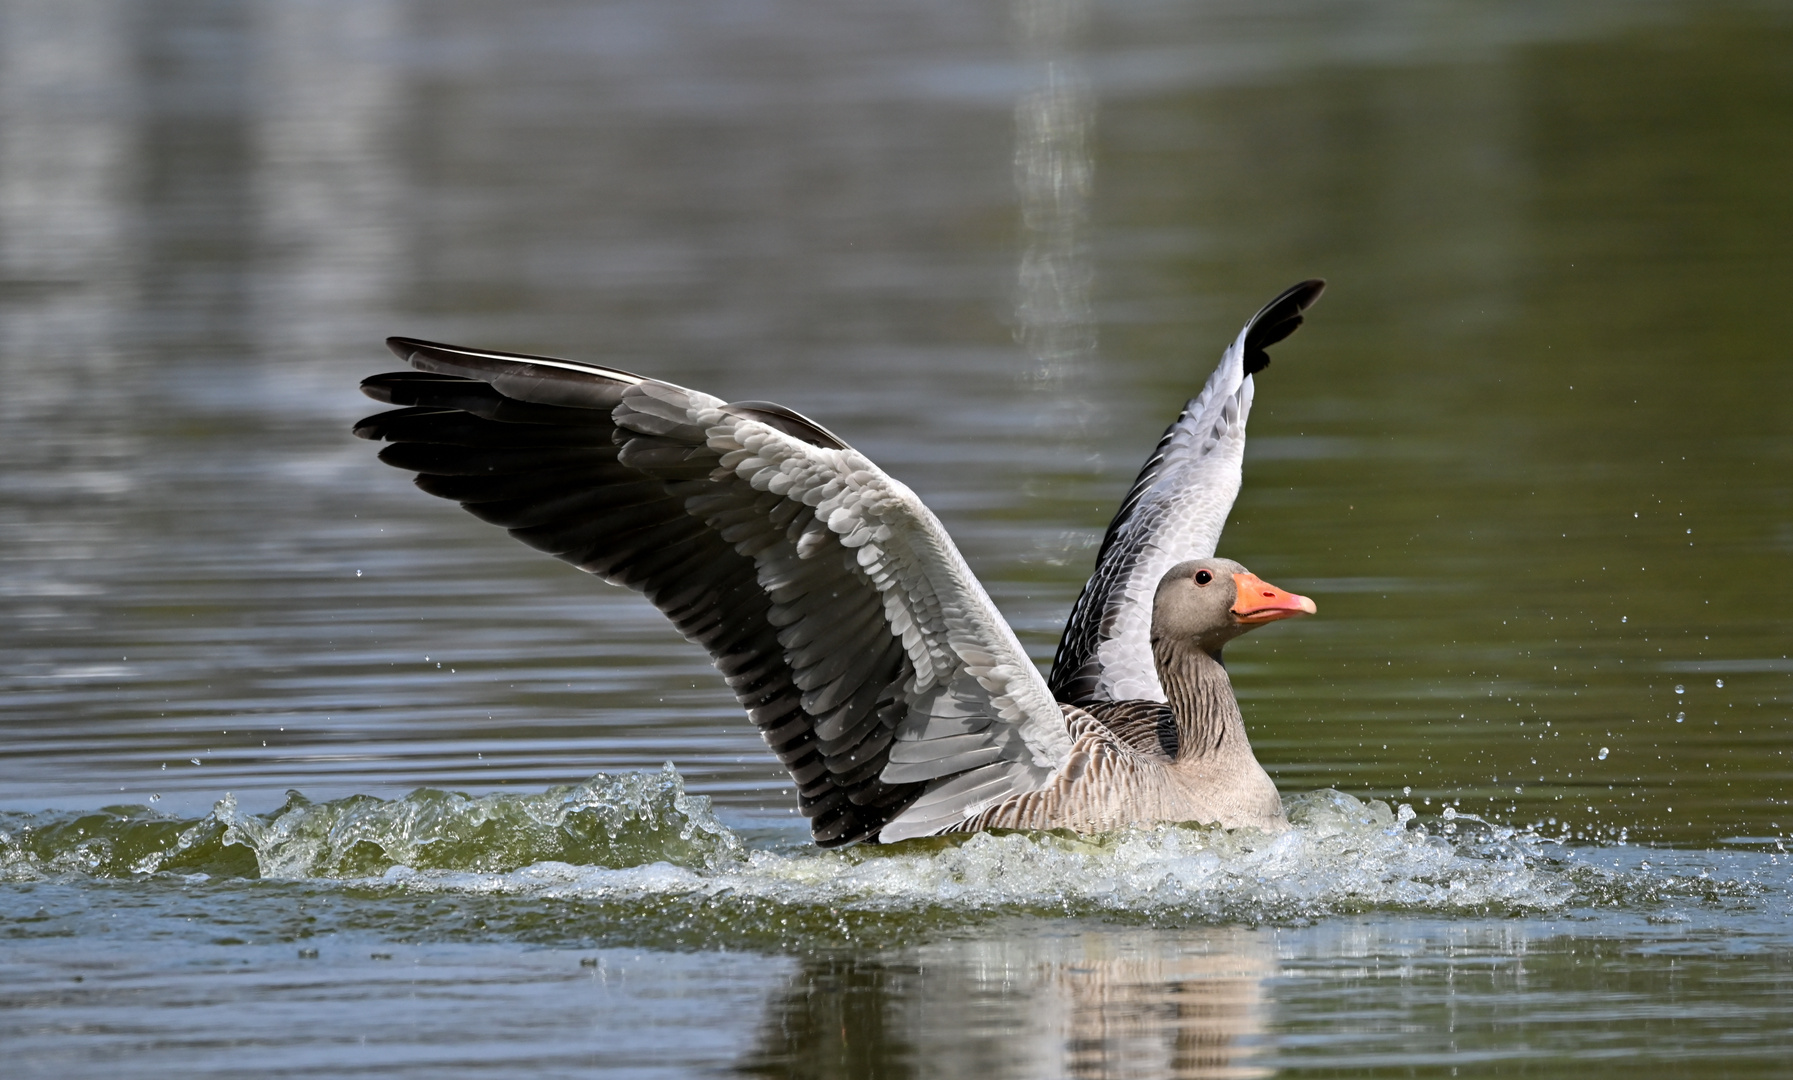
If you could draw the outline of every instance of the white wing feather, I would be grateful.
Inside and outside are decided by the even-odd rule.
[[[909,691],[916,701],[932,700],[960,674],[969,675],[985,693],[995,718],[1014,726],[1034,766],[1051,770],[1069,753],[1070,738],[1046,683],[936,517],[909,488],[886,474],[857,450],[818,447],[753,420],[730,414],[719,399],[709,398],[692,411],[692,422],[705,427],[709,448],[722,455],[720,464],[753,487],[808,504],[842,546],[855,551],[855,563],[881,594],[890,631],[902,640],[915,672]],[[899,742],[927,739],[926,726],[912,724],[898,732]]]
[[[1165,701],[1150,649],[1150,617],[1156,589],[1165,572],[1180,562],[1213,555],[1241,483],[1245,435],[1255,387],[1252,373],[1270,362],[1263,350],[1292,333],[1325,284],[1312,279],[1284,291],[1247,322],[1204,385],[1162,437],[1111,525],[1092,577],[1073,610],[1054,665],[1051,685],[1061,699],[1074,703],[1111,700]]]
[[[1166,571],[1181,562],[1214,555],[1227,517],[1241,487],[1246,428],[1254,392],[1253,378],[1242,373],[1243,330],[1199,395],[1187,404],[1166,454],[1171,463],[1142,497],[1128,528],[1116,541],[1132,554],[1113,604],[1119,609],[1111,620],[1112,632],[1096,649],[1102,668],[1102,700],[1166,700],[1150,649],[1150,620],[1155,590]]]

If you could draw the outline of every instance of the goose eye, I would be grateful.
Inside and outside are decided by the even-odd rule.
[[[1197,570],[1194,576],[1195,583],[1199,586],[1204,586],[1208,584],[1213,580],[1212,575],[1207,569]]]

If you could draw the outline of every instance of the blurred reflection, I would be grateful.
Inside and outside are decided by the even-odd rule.
[[[84,383],[117,367],[112,345],[117,320],[127,312],[133,247],[125,201],[134,147],[134,130],[120,104],[134,92],[125,14],[108,0],[40,0],[10,6],[0,33],[0,313],[0,361],[9,391],[0,399],[8,417],[25,416],[75,397]]]
[[[395,116],[406,71],[392,60],[408,24],[403,0],[325,0],[273,5],[227,0],[3,0],[0,4],[0,416],[9,436],[0,459],[0,598],[8,607],[4,686],[12,715],[83,732],[85,751],[51,768],[17,768],[15,777],[129,775],[140,799],[167,783],[167,764],[231,753],[230,729],[246,768],[268,758],[265,741],[209,714],[239,715],[248,696],[279,710],[287,696],[248,686],[278,664],[226,629],[293,606],[291,570],[318,547],[287,527],[313,495],[365,458],[342,434],[336,400],[350,394],[362,363],[337,345],[352,340],[363,357],[386,329],[404,228]],[[182,728],[205,730],[204,744],[188,746]],[[14,747],[14,761],[36,760],[38,748]],[[118,794],[128,787],[109,776],[97,786]],[[212,699],[184,709],[199,688]]]
[[[829,955],[808,961],[775,1004],[742,1070],[754,1075],[891,1077],[895,1076],[1229,1078],[1266,1075],[1269,1070],[1253,1063],[1266,1027],[1265,981],[1276,969],[1270,938],[1247,930],[1220,928],[1191,931],[1172,940],[1151,931],[1099,932],[1064,937],[945,942],[894,955],[859,957]]]
[[[353,348],[358,355],[389,332],[391,297],[399,263],[404,181],[399,161],[398,119],[403,101],[404,70],[392,61],[406,24],[406,7],[397,0],[330,0],[326,2],[259,5],[254,10],[262,101],[253,140],[258,239],[264,266],[255,296],[256,332],[263,355],[279,360],[313,360],[333,346]],[[334,366],[307,365],[313,376],[326,382],[340,378]]]
[[[0,279],[5,318],[0,319],[0,361],[8,364],[6,408],[23,412],[69,393],[70,362],[89,360],[111,366],[109,342],[113,321],[127,306],[130,236],[124,206],[135,133],[119,103],[133,92],[125,14],[108,0],[38,0],[9,7],[0,36]],[[9,369],[27,358],[40,379]]]
[[[131,486],[127,463],[141,452],[141,440],[118,419],[115,387],[127,373],[120,347],[130,320],[138,246],[127,204],[136,152],[136,130],[124,105],[137,91],[127,12],[108,0],[34,0],[10,5],[0,15],[0,383],[0,420],[8,434],[0,483],[0,597],[8,601],[9,624],[29,637],[10,641],[9,657],[35,676],[61,672],[34,648],[36,636],[51,628],[84,635],[94,621],[85,598],[100,594],[80,558],[117,545],[111,505]],[[90,662],[85,671],[118,670]]]
[[[1023,244],[1018,275],[1017,337],[1033,359],[1037,377],[1052,383],[1065,379],[1094,357],[1096,333],[1091,297],[1093,273],[1085,236],[1094,170],[1091,144],[1094,115],[1093,95],[1074,50],[1088,20],[1087,0],[1017,0],[1014,10],[1030,83],[1016,107],[1015,179],[1022,218]]]
[[[781,999],[774,1000],[756,1046],[750,1052],[740,1071],[749,1075],[806,1078],[856,1077],[869,1080],[928,1075],[915,1064],[916,1048],[905,1039],[896,1015],[919,973],[914,967],[839,954],[810,958],[788,984]]]
[[[1075,473],[1099,460],[1095,431],[1102,427],[1100,395],[1093,393],[1098,336],[1093,300],[1094,262],[1088,239],[1094,180],[1095,96],[1080,59],[1090,15],[1088,0],[1014,0],[1012,13],[1021,56],[1024,88],[1015,107],[1013,172],[1020,215],[1020,249],[1015,292],[1014,336],[1028,356],[1031,391],[1028,413],[1036,430],[1047,434],[1056,464]],[[1055,566],[1083,561],[1091,537],[1062,531],[1052,538],[1035,538],[1035,558]],[[1075,480],[1035,477],[1028,482],[1033,497],[1077,502],[1081,493]]]
[[[166,385],[171,366],[182,372],[225,355],[238,364],[248,337],[249,285],[253,278],[253,195],[245,160],[252,135],[253,110],[258,100],[249,13],[244,5],[213,0],[145,0],[134,14],[133,61],[142,79],[130,197],[124,208],[142,237],[142,256],[136,270],[137,306],[128,316],[133,346],[143,353],[163,353],[155,365],[135,365],[149,382]]]

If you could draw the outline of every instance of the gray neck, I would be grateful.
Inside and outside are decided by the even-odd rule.
[[[1152,645],[1159,676],[1178,728],[1178,761],[1185,762],[1241,751],[1250,754],[1239,707],[1218,652],[1211,654],[1195,644],[1157,638]]]

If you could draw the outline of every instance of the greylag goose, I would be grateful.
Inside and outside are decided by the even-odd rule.
[[[1123,502],[1067,625],[1048,684],[936,518],[909,489],[819,424],[777,403],[733,401],[599,365],[391,338],[387,345],[414,369],[367,378],[362,391],[397,408],[361,421],[355,435],[389,442],[380,459],[416,473],[417,486],[606,581],[640,591],[709,655],[794,782],[816,843],[829,846],[995,828],[1100,830],[1161,821],[1286,828],[1279,794],[1252,752],[1221,656],[1226,642],[1260,624],[1315,611],[1313,602],[1270,585],[1213,552],[1238,488],[1254,375],[1270,362],[1265,349],[1294,331],[1324,286],[1315,279],[1289,288],[1248,321],[1202,389],[1169,427]]]

